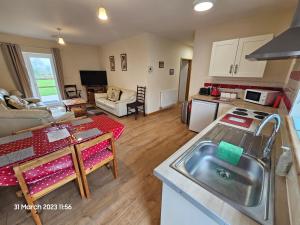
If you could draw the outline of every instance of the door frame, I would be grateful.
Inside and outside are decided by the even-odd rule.
[[[52,72],[53,70],[54,79],[58,94],[59,103],[61,103],[62,99],[62,94],[59,87],[58,82],[57,71],[55,67],[56,66],[54,58],[52,53],[45,53],[37,52],[23,51],[23,57],[25,61],[26,67],[29,71],[28,70],[31,85],[35,86],[33,91],[36,96],[40,98],[41,98],[41,96],[39,92],[37,83],[35,78],[34,73],[30,59],[29,61],[30,56],[39,56],[42,58],[48,58],[50,61]]]
[[[185,93],[185,100],[186,102],[189,98],[190,81],[191,76],[192,64],[192,59],[182,58],[181,57],[180,64],[180,72],[181,70],[181,66],[184,61],[188,62],[188,68],[186,84]],[[178,101],[179,103],[180,85],[180,73],[179,71],[179,75],[178,90]]]

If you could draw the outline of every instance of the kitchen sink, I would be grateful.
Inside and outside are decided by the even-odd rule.
[[[274,181],[274,170],[270,162],[266,163],[260,160],[262,148],[266,140],[264,136],[258,139],[250,132],[219,124],[209,132],[172,163],[170,166],[191,180],[228,203],[234,207],[257,221],[261,224],[273,224],[274,204],[273,205]],[[244,148],[244,151],[239,162],[236,166],[219,159],[216,155],[217,148],[220,141],[226,141]]]
[[[217,149],[217,145],[209,142],[202,143],[193,151],[187,156],[182,164],[189,176],[198,183],[205,185],[216,192],[220,193],[225,197],[239,204],[249,207],[255,206],[260,203],[263,189],[264,173],[264,167],[256,160],[246,155],[242,155],[239,163],[236,167],[230,164],[217,158],[215,155]]]

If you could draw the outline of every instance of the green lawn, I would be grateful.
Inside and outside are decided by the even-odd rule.
[[[57,92],[55,80],[47,79],[48,80],[44,79],[46,80],[37,80],[37,83],[39,91],[41,96],[47,96],[59,94]]]

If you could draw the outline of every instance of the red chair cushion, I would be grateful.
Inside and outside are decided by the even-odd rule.
[[[112,152],[108,149],[103,149],[101,150],[96,152],[88,158],[87,159],[83,161],[85,169],[90,168],[97,164],[98,164],[108,158],[113,156]]]
[[[28,184],[28,186],[30,194],[31,195],[35,194],[54,184],[75,173],[75,171],[73,167],[68,167],[70,168],[63,169],[58,171],[58,172],[51,174],[48,176],[44,178]]]

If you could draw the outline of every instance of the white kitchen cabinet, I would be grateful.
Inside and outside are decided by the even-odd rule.
[[[237,52],[234,69],[233,74],[234,77],[263,77],[263,76],[267,62],[268,61],[251,61],[246,59],[245,57],[253,52],[257,49],[265,44],[271,40],[272,40],[273,36],[274,35],[270,34],[268,35],[264,35],[252,37],[245,38],[241,38],[239,41],[239,46]]]
[[[204,101],[193,99],[192,102],[191,112],[189,125],[189,129],[196,132],[200,132],[211,123],[215,120],[216,116],[218,103],[212,102]]]
[[[263,35],[237,39],[215,42],[213,44],[209,72],[209,76],[228,77],[263,77],[264,72],[266,65],[267,61],[251,61],[246,59],[245,56],[251,53],[257,49],[262,46],[273,38],[273,34],[266,34],[268,35]]]
[[[162,201],[161,216],[161,220],[160,225],[216,225],[225,224],[225,223],[203,206],[198,208],[186,199],[179,193],[174,190],[163,182]]]
[[[233,105],[224,103],[219,103],[218,112],[217,117],[220,117],[221,116],[234,107]]]
[[[209,73],[210,76],[231,76],[234,68],[233,67],[233,62],[235,61],[237,49],[238,47],[239,39],[232,39],[234,40],[230,40],[215,42],[213,44],[211,56],[210,66]]]

